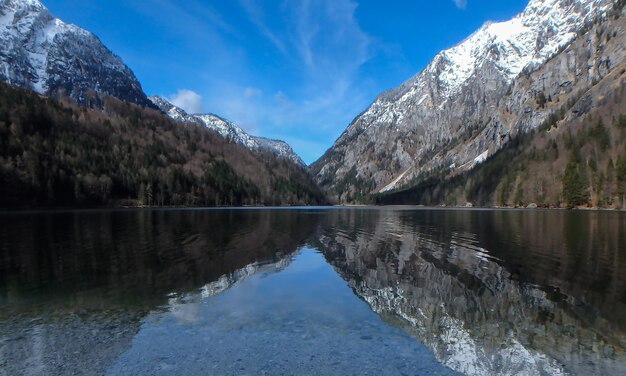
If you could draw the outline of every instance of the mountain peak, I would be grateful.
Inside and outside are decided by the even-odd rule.
[[[120,58],[107,49],[95,35],[74,25],[55,18],[39,0],[5,0],[0,3],[0,43],[3,47],[0,53],[0,79],[11,84],[28,88],[39,93],[59,97],[68,97],[81,104],[97,104],[103,96],[111,96],[134,103],[152,106],[143,92],[141,86],[132,71],[124,64]]]
[[[458,94],[464,83],[486,64],[492,64],[507,81],[511,81],[525,69],[540,65],[556,54],[565,46],[572,42],[583,25],[602,14],[611,7],[613,0],[532,0],[522,12],[508,21],[488,21],[483,26],[459,43],[438,53],[424,69],[399,86],[383,93],[378,99],[394,101],[412,91],[411,95],[421,92],[420,104],[436,103],[440,106],[445,101],[451,97]],[[436,83],[435,88],[425,82],[436,75]],[[437,98],[430,98],[432,89],[435,89]]]
[[[428,73],[439,72],[439,82],[443,89],[443,95],[450,96],[455,94],[467,79],[483,65],[492,62],[508,80],[512,80],[526,68],[540,65],[555,54],[576,37],[576,33],[584,23],[588,22],[607,9],[613,3],[609,0],[532,0],[522,12],[510,20],[501,22],[487,22],[478,30],[460,43],[439,53],[424,71]],[[418,74],[412,81],[418,81],[423,78]]]
[[[18,9],[47,9],[39,0],[4,0],[4,6],[8,8],[17,10]]]

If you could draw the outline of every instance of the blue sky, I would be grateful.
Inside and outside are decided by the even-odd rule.
[[[509,19],[524,8],[528,0],[396,0],[184,0],[43,0],[44,4],[58,17],[92,31],[135,72],[147,94],[168,97],[192,112],[211,112],[234,121],[252,134],[286,140],[308,164],[321,156],[354,118],[367,107],[380,92],[399,84],[421,70],[438,51],[458,43],[486,22]]]

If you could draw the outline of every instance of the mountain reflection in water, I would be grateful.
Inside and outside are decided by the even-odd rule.
[[[626,222],[623,214],[528,211],[421,211],[365,210],[333,212],[323,224],[318,236],[318,246],[359,295],[381,316],[400,323],[430,348],[441,362],[453,369],[469,375],[502,374],[609,374],[626,374],[626,239]]]
[[[215,317],[226,327],[240,327],[240,322],[227,322],[226,312],[235,311],[239,321],[245,315],[248,333],[226,333],[233,338],[257,332],[291,348],[283,351],[285,357],[300,353],[304,337],[334,338],[309,359],[285,359],[275,373],[295,373],[315,369],[318,374],[347,369],[382,374],[448,373],[431,365],[418,344],[423,343],[442,364],[459,373],[474,375],[597,374],[626,374],[626,231],[626,217],[623,213],[591,212],[396,209],[270,209],[266,210],[159,210],[0,214],[0,374],[90,374],[115,373],[137,360],[132,357],[158,342],[164,355],[186,359],[190,354],[168,354],[168,342],[160,343],[154,332],[170,337],[180,326],[166,326],[170,316],[188,326],[189,334],[216,336]],[[211,336],[210,341],[230,343],[230,351],[209,353],[213,358],[223,356],[223,373],[238,373],[228,356],[236,357],[238,343]],[[353,292],[388,324],[380,324],[368,316]],[[316,264],[319,260],[304,253],[310,248],[319,251],[333,269]],[[342,368],[339,363],[371,358],[377,349],[379,358]],[[230,301],[233,293],[253,306],[239,308]],[[400,326],[413,338],[414,347],[392,329]],[[405,349],[395,353],[374,347],[380,344]],[[300,322],[310,332],[292,331],[294,322]],[[315,368],[315,362],[332,363],[330,368]],[[353,291],[347,293],[336,272]],[[189,352],[202,344],[191,342]],[[334,331],[345,336],[323,336]],[[240,353],[250,353],[243,342]],[[310,263],[315,269],[301,269]]]

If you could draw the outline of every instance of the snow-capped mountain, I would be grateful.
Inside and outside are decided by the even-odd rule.
[[[443,100],[439,105],[459,92],[465,82],[487,64],[492,64],[501,75],[511,81],[517,77],[524,69],[531,69],[540,65],[558,53],[560,49],[575,39],[579,30],[598,13],[606,10],[612,2],[604,0],[532,0],[523,12],[509,21],[496,23],[488,22],[468,38],[459,44],[438,54],[426,69],[404,84],[398,94],[392,90],[387,94],[406,95],[422,86],[429,75],[437,74]]]
[[[551,85],[562,84],[544,78],[541,84],[515,92],[515,84],[521,76],[530,75],[567,48],[587,27],[613,7],[613,0],[531,0],[523,12],[507,22],[489,22],[459,44],[441,52],[420,72],[399,86],[381,94],[365,111],[354,120],[326,154],[312,166],[319,183],[336,194],[342,200],[360,194],[389,191],[420,179],[436,170],[449,169],[463,171],[483,162],[518,132],[535,128],[550,115],[547,111],[539,112],[527,105],[539,91],[551,90]],[[571,82],[601,73],[595,70],[575,75]],[[595,65],[597,61],[593,55],[589,62]],[[561,69],[569,69],[567,60]]]
[[[123,62],[120,58],[107,49],[95,35],[74,25],[66,23],[52,16],[46,7],[38,0],[0,0],[0,79],[12,84],[28,88],[42,94],[60,97],[68,97],[81,104],[96,104],[99,97],[109,95],[127,101],[143,105],[151,105],[132,71]]]
[[[215,131],[225,138],[253,150],[262,150],[269,151],[281,157],[291,161],[301,166],[305,166],[305,164],[289,145],[283,141],[264,138],[250,135],[245,131],[235,124],[216,115],[212,114],[189,114],[171,103],[166,99],[156,96],[150,96],[149,100],[170,117],[175,120],[182,122],[199,124]]]

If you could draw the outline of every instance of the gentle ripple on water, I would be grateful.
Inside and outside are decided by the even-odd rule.
[[[306,373],[327,374],[449,374],[455,371],[465,374],[626,374],[626,214],[603,212],[475,210],[441,210],[394,208],[328,209],[304,208],[273,210],[146,210],[0,214],[0,374],[153,374],[157,373],[282,374]]]

